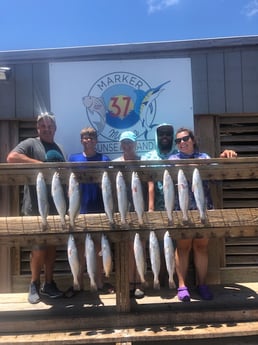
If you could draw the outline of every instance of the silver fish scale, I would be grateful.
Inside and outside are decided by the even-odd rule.
[[[56,208],[61,220],[62,226],[65,226],[65,221],[66,209],[67,205],[66,204],[66,199],[65,199],[63,187],[61,183],[60,177],[58,172],[55,172],[52,178],[51,189],[51,194]]]
[[[133,202],[136,214],[137,214],[138,220],[140,225],[144,224],[143,223],[144,206],[144,202],[142,190],[141,182],[137,173],[138,172],[133,172],[132,174],[132,178],[131,185]]]
[[[74,237],[71,233],[68,238],[67,250],[68,260],[73,277],[73,284],[74,290],[80,290],[80,285],[78,279],[78,278],[80,271],[80,266],[78,253]]]
[[[47,226],[47,218],[49,210],[48,194],[47,189],[46,183],[43,175],[42,172],[39,172],[37,176],[36,182],[36,186],[37,198],[39,212],[42,219],[42,223],[43,231]]]
[[[184,222],[188,222],[188,218],[189,198],[189,191],[188,182],[182,169],[179,169],[178,174],[178,189],[179,205],[181,210],[183,214],[183,220]]]
[[[75,226],[75,220],[79,213],[80,209],[80,186],[78,182],[74,173],[71,173],[69,179],[69,186],[68,190],[69,202],[69,210],[68,210],[70,221],[70,226],[73,227]]]
[[[122,173],[120,170],[117,174],[116,179],[116,188],[117,194],[118,208],[120,215],[121,219],[121,223],[124,224],[126,223],[126,217],[128,209],[127,190],[126,184]]]

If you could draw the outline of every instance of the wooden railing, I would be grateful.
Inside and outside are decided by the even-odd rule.
[[[114,225],[110,225],[105,214],[80,214],[76,220],[76,225],[72,232],[80,240],[84,240],[86,232],[97,233],[105,232],[111,242],[115,244],[116,289],[116,297],[117,311],[122,312],[130,310],[128,269],[128,242],[133,239],[136,232],[140,232],[141,236],[147,239],[151,230],[155,230],[158,238],[162,239],[166,230],[170,230],[170,234],[174,239],[183,238],[208,237],[214,238],[225,237],[247,237],[258,236],[258,209],[254,208],[242,209],[223,209],[207,211],[207,223],[201,224],[198,211],[189,211],[190,219],[189,224],[183,224],[181,211],[173,211],[174,225],[168,225],[166,213],[158,211],[149,213],[145,212],[143,226],[139,226],[136,214],[132,211],[128,215],[128,222],[130,226],[126,228],[120,224],[120,217],[118,212],[114,216],[115,221]],[[115,200],[115,178],[118,171],[122,171],[127,183],[130,183],[132,171],[137,171],[142,182],[162,180],[165,168],[170,172],[175,184],[177,180],[177,173],[179,168],[183,169],[187,177],[191,179],[194,167],[198,167],[203,180],[219,181],[229,179],[258,179],[258,158],[242,159],[220,159],[198,160],[170,161],[108,162],[73,163],[16,164],[0,164],[0,185],[12,185],[35,184],[37,174],[40,170],[49,184],[54,172],[58,169],[63,183],[67,184],[71,172],[75,173],[79,181],[89,183],[101,182],[103,171],[108,171],[111,179]],[[72,231],[69,227],[69,219],[67,215],[67,228],[62,227],[58,216],[48,216],[49,227],[47,231],[42,231],[40,217],[17,217],[0,217],[0,245],[4,246],[25,245],[31,245],[35,243],[62,244],[67,243],[68,234]]]

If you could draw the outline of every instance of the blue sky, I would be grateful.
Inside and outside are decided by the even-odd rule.
[[[1,17],[0,22],[0,51],[15,50],[85,46],[126,43],[182,40],[223,37],[258,35],[258,0],[0,0]]]

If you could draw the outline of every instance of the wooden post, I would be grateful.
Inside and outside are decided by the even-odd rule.
[[[129,251],[129,246],[128,241],[118,241],[115,246],[115,254],[116,258],[115,262],[116,266],[115,265],[116,283],[116,304],[118,312],[130,312],[130,307],[129,284],[129,269],[128,265]]]
[[[0,246],[0,270],[1,274],[0,287],[0,292],[3,293],[11,292],[11,262],[10,247],[6,246]]]

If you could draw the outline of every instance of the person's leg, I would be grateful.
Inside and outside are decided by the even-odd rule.
[[[207,238],[204,238],[200,239],[194,239],[193,242],[193,249],[194,261],[197,278],[197,284],[199,285],[203,285],[206,283],[206,279],[208,267],[208,240]]]
[[[31,282],[36,282],[40,283],[40,274],[44,264],[45,260],[45,249],[39,249],[41,248],[37,249],[32,249],[30,256],[30,260],[31,278]]]
[[[192,244],[192,239],[186,239],[184,240],[177,240],[175,255],[175,265],[176,271],[178,278],[178,298],[182,301],[190,301],[190,296],[188,290],[186,286],[186,276],[188,271],[189,261],[189,255],[191,250]]]
[[[53,275],[54,267],[56,256],[56,247],[54,246],[46,246],[45,250],[43,251],[45,252],[44,256],[45,262],[44,261],[45,278],[45,282],[41,290],[42,295],[46,295],[51,298],[58,298],[62,296],[63,296],[63,292],[60,291],[57,287],[55,281],[54,283]]]
[[[45,282],[47,283],[51,283],[53,280],[53,273],[56,257],[56,247],[54,246],[47,246],[45,250]]]
[[[178,278],[178,284],[179,288],[185,286],[186,277],[188,269],[189,263],[189,256],[191,249],[192,244],[192,240],[191,239],[187,239],[185,240],[177,240],[175,254],[175,265],[176,271]]]
[[[194,239],[193,244],[194,260],[197,278],[197,282],[198,286],[197,288],[200,295],[203,299],[208,300],[212,299],[214,297],[213,296],[208,287],[206,284],[206,280],[208,268],[208,241],[207,237],[202,239]]]
[[[31,250],[30,257],[31,281],[29,287],[28,299],[29,303],[34,304],[40,302],[39,290],[40,288],[40,274],[44,264],[45,256],[45,251],[40,249],[41,248],[36,248]]]

